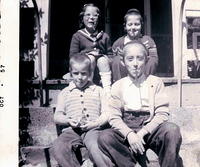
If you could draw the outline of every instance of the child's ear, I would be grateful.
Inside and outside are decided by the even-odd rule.
[[[70,77],[72,77],[72,68],[70,66],[69,69]]]
[[[90,66],[89,71],[89,75],[93,74],[92,73],[92,69],[93,70],[92,66]]]
[[[148,60],[147,56],[145,56],[145,64],[147,64]]]
[[[124,31],[127,32],[126,25],[127,24],[123,23]]]
[[[70,72],[70,77],[72,77],[72,72],[70,70],[69,74]]]
[[[124,58],[121,54],[120,57],[120,61],[123,66],[125,66],[124,62]]]

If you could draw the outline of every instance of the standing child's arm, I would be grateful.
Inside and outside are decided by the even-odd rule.
[[[80,52],[80,45],[79,47],[80,43],[79,45],[80,41],[79,43],[79,38],[76,32],[72,37],[70,45],[70,54],[69,52],[70,57],[74,55],[75,54]]]
[[[142,42],[146,47],[149,51],[149,57],[154,57],[158,59],[158,56],[156,44],[155,42],[151,37],[147,36],[143,36],[142,41]]]
[[[110,60],[111,58],[112,60],[113,56],[112,47],[110,38],[106,33],[106,38],[105,42],[106,48],[106,54]]]

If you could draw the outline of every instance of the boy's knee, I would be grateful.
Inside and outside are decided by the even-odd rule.
[[[92,145],[86,146],[88,151],[91,153],[95,153],[93,154],[98,153],[99,153],[99,148],[97,143],[95,143]]]
[[[176,139],[180,140],[181,139],[181,135],[179,126],[173,123],[165,123],[164,128],[165,129],[163,129],[166,135],[165,136],[170,140],[176,140]]]
[[[60,142],[62,141],[56,140],[55,140],[53,144],[52,148],[54,155],[56,155],[65,154],[68,150],[69,152],[69,147],[65,147],[67,146],[63,144],[65,143]]]
[[[111,145],[112,141],[113,143],[113,136],[114,138],[113,133],[109,128],[108,130],[106,130],[100,133],[99,137],[98,138],[98,143],[100,146],[105,145]]]

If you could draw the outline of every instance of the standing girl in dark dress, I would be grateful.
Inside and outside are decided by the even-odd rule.
[[[112,54],[111,44],[109,36],[105,32],[101,31],[99,32],[97,28],[98,22],[99,22],[100,12],[99,8],[97,7],[93,4],[85,4],[83,8],[81,13],[80,14],[80,24],[81,29],[76,32],[72,37],[70,48],[70,57],[77,53],[82,52],[86,53],[89,57],[93,65],[93,69],[94,71],[96,66],[99,68],[97,68],[99,72],[101,83],[105,92],[108,96],[110,95],[111,79],[110,61],[109,60]],[[93,78],[93,72],[91,78],[92,80]],[[95,77],[94,75],[94,81],[95,79],[96,75]]]
[[[113,60],[112,66],[113,80],[114,82],[126,76],[127,76],[127,71],[122,61],[121,60],[121,53],[124,46],[127,43],[134,40],[137,40],[141,42],[145,45],[149,52],[149,55],[147,59],[147,63],[145,69],[145,75],[147,76],[151,74],[155,74],[158,63],[158,57],[156,45],[154,41],[150,36],[144,35],[143,36],[141,32],[143,24],[143,20],[141,15],[139,11],[136,9],[129,9],[125,15],[124,18],[124,28],[127,34],[117,39],[114,43],[112,47],[113,51],[113,53],[115,56]]]

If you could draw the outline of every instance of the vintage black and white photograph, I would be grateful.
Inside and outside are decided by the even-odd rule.
[[[76,0],[70,1],[62,0],[58,1],[52,0],[19,0],[17,12],[18,26],[13,25],[12,29],[17,28],[18,40],[17,51],[17,74],[13,77],[18,79],[18,90],[17,98],[12,100],[18,102],[14,116],[17,116],[17,157],[18,161],[16,166],[21,167],[151,167],[200,167],[200,161],[200,35],[200,0],[125,0],[121,1],[107,0]],[[0,108],[4,109],[2,116],[11,104],[6,100],[6,93],[9,89],[4,82],[8,76],[8,72],[15,69],[6,65],[6,53],[2,49],[0,57],[0,87],[4,94],[0,95]],[[4,34],[0,33],[0,44],[4,44]],[[5,15],[1,12],[1,18]],[[9,37],[11,41],[16,39]],[[1,24],[5,24],[2,19]],[[2,26],[2,31],[6,28]]]

